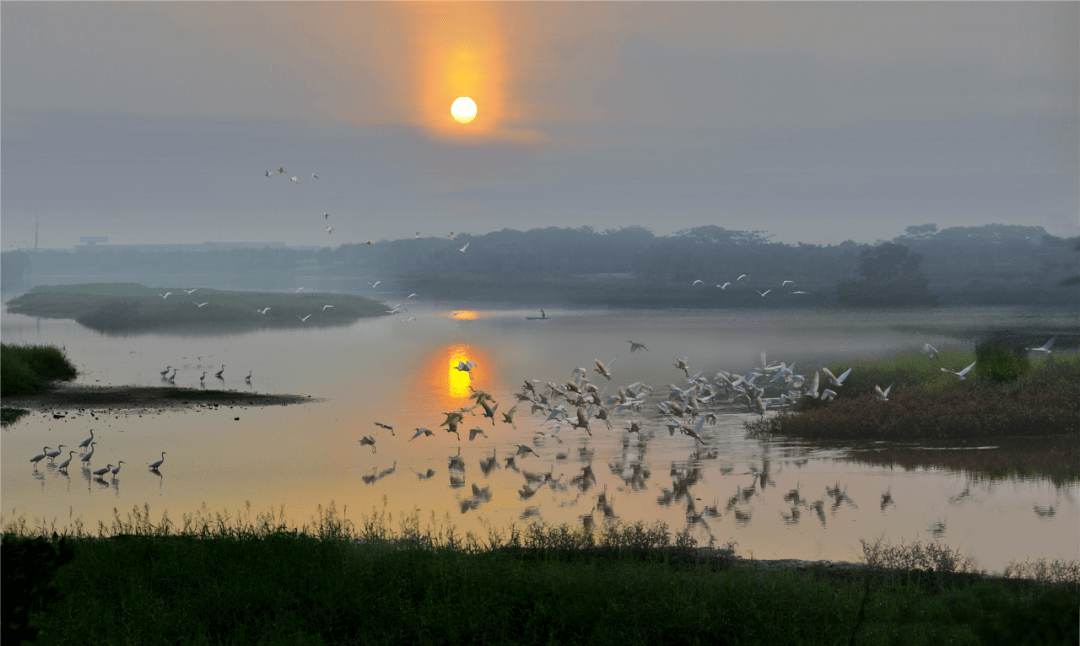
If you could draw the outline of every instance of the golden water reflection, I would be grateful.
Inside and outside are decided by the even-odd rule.
[[[498,370],[492,355],[473,343],[454,343],[439,347],[430,352],[420,373],[416,390],[424,393],[429,397],[432,408],[441,411],[449,411],[465,406],[473,393],[472,389],[490,392],[501,389],[501,382],[498,378]],[[456,368],[463,362],[471,362],[477,365],[469,371],[463,371]]]

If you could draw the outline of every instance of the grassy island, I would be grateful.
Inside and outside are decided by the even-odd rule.
[[[76,369],[61,349],[52,346],[38,345],[16,345],[0,344],[0,394],[3,398],[38,394],[44,391],[50,383],[59,380],[73,380],[77,374]],[[26,409],[5,407],[0,410],[0,422],[5,426],[14,422],[27,413]]]
[[[761,437],[790,437],[814,440],[836,440],[854,443],[849,458],[871,464],[960,469],[990,477],[1029,476],[1048,477],[1060,484],[1080,480],[1080,383],[1080,356],[1075,350],[1041,357],[1016,356],[993,349],[981,353],[957,351],[943,352],[937,360],[917,353],[827,366],[837,376],[851,366],[852,372],[842,387],[831,386],[839,395],[833,402],[804,398],[797,408],[745,424],[751,435]],[[961,380],[941,368],[958,371],[974,362],[976,366]],[[878,401],[874,386],[891,387],[887,401]],[[867,441],[888,441],[889,446],[862,446]],[[828,385],[822,374],[821,390]]]
[[[379,302],[355,295],[314,293],[235,292],[201,288],[188,295],[182,288],[149,288],[129,283],[40,286],[10,301],[8,312],[52,318],[71,318],[92,329],[107,332],[136,332],[167,329],[206,329],[207,325],[237,331],[267,327],[336,326],[350,324],[360,318],[385,315],[386,308]]]
[[[490,532],[487,538],[456,534],[448,520],[423,527],[416,513],[401,520],[401,532],[388,529],[389,515],[380,512],[356,526],[335,513],[332,505],[305,527],[288,526],[279,514],[225,516],[202,511],[183,516],[182,526],[149,520],[149,506],[100,526],[96,536],[78,530],[60,537],[49,528],[30,529],[16,520],[3,528],[5,630],[17,630],[41,644],[95,643],[186,644],[222,643],[597,644],[706,643],[771,644],[1018,644],[1075,643],[1080,593],[1076,563],[1039,561],[1011,565],[1004,578],[987,578],[958,553],[938,544],[893,546],[864,543],[864,564],[839,569],[820,564],[773,568],[735,557],[733,549],[698,548],[686,531],[673,535],[663,526],[608,524],[592,529],[537,525]]]

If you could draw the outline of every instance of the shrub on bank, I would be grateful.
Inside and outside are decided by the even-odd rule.
[[[41,391],[48,382],[56,380],[70,380],[75,378],[77,371],[61,350],[53,346],[39,345],[14,345],[0,344],[0,396],[13,396],[35,394]]]

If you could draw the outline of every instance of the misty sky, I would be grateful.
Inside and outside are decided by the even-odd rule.
[[[34,219],[40,219],[42,247],[71,247],[80,236],[105,235],[115,244],[257,240],[329,245],[413,236],[555,226],[646,226],[661,235],[704,224],[767,232],[782,242],[834,243],[894,238],[908,225],[971,226],[992,223],[1040,225],[1058,236],[1080,235],[1080,3],[481,3],[475,4],[263,3],[1,3],[0,8],[0,120],[2,151],[0,206],[3,248],[33,238]],[[466,126],[451,120],[448,107],[457,96],[472,96],[480,113]],[[323,212],[336,231],[326,234]]]

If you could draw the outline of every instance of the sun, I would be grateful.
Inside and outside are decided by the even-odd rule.
[[[463,124],[471,122],[475,117],[477,113],[477,107],[474,101],[468,97],[459,97],[453,103],[451,107],[451,114],[455,120]]]

